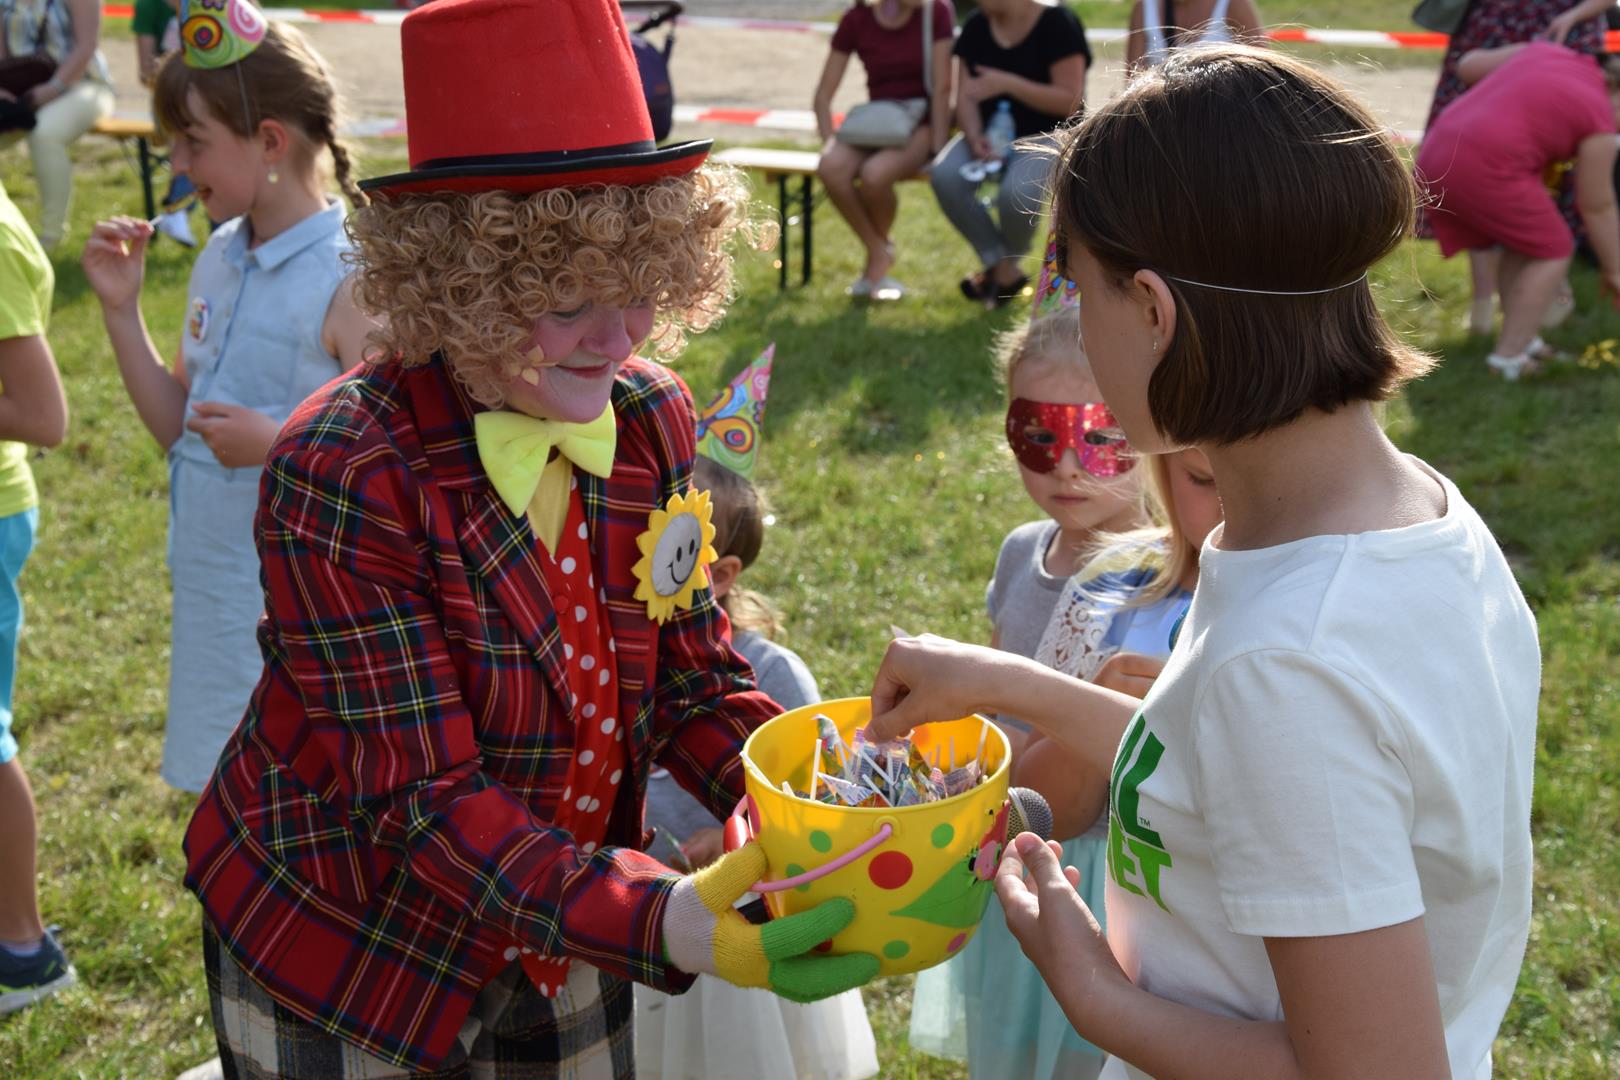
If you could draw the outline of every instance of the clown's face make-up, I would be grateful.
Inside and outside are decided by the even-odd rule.
[[[1123,475],[1134,467],[1136,459],[1108,407],[1100,402],[1065,404],[1036,401],[1020,397],[1010,403],[1006,418],[1006,437],[1020,464],[1030,471],[1045,474],[1056,469],[1066,450],[1073,449],[1086,473],[1101,480]]]
[[[542,419],[586,423],[600,415],[609,402],[617,371],[651,332],[654,318],[653,307],[623,308],[588,303],[575,311],[543,314],[536,320],[524,366],[507,379],[503,388],[508,409]]]

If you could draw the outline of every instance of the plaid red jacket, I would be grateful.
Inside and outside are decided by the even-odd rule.
[[[594,559],[613,632],[634,783],[621,786],[604,847],[587,857],[550,823],[565,782],[575,732],[563,689],[565,658],[527,519],[511,514],[487,481],[474,445],[473,404],[440,359],[421,367],[357,370],[307,399],[284,428],[264,473],[256,531],[267,610],[259,631],[265,671],[187,829],[188,882],[225,947],[277,1000],[335,1034],[403,1067],[430,1067],[444,1059],[479,988],[506,963],[511,940],[663,989],[684,989],[691,980],[662,960],[660,924],[673,873],[640,851],[647,771],[656,760],[721,816],[742,796],[741,743],[775,709],[729,646],[726,622],[708,590],[660,628],[633,597],[637,541],[652,510],[689,486],[694,450],[694,409],[679,378],[653,363],[632,359],[617,380],[618,449],[611,478],[579,474]]]

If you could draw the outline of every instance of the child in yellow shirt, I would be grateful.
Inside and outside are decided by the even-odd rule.
[[[35,810],[29,783],[16,757],[18,745],[10,730],[17,641],[23,619],[17,579],[32,547],[38,518],[37,492],[27,458],[27,445],[56,446],[66,434],[67,410],[61,379],[45,335],[54,284],[53,268],[30,228],[0,185],[0,1015],[17,1010],[72,984],[76,976],[57,942],[41,921],[35,889]]]

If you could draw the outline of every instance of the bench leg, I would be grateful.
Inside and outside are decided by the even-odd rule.
[[[143,190],[146,219],[150,220],[156,217],[153,178],[153,157],[147,139],[143,137],[137,137],[139,161]]]
[[[811,279],[813,242],[812,211],[813,177],[806,175],[802,178],[801,191],[803,230],[803,239],[801,285],[808,285]]]
[[[788,177],[784,174],[777,175],[778,195],[777,203],[779,227],[778,261],[779,275],[779,291],[785,291],[788,279],[788,228]]]

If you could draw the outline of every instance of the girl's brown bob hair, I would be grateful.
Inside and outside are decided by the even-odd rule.
[[[1177,305],[1175,331],[1147,389],[1151,414],[1161,434],[1182,445],[1235,442],[1290,422],[1310,408],[1329,412],[1351,402],[1384,400],[1433,362],[1399,340],[1378,313],[1365,274],[1409,233],[1415,210],[1415,182],[1382,125],[1344,89],[1299,60],[1277,53],[1238,45],[1182,50],[1135,80],[1122,95],[1091,113],[1067,138],[1055,176],[1054,208],[1060,259],[1083,247],[1121,289],[1142,268],[1163,275]]]

